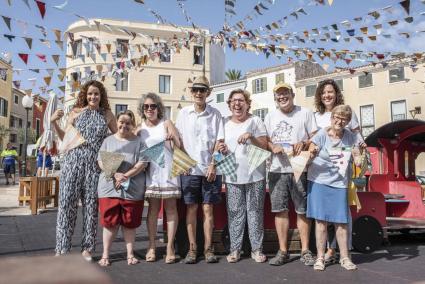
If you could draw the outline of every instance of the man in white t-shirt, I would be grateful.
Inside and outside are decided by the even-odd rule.
[[[191,88],[194,104],[181,109],[177,118],[176,125],[182,139],[184,149],[189,156],[198,163],[189,174],[181,176],[181,182],[184,201],[187,206],[186,215],[186,219],[189,242],[189,251],[183,263],[191,264],[196,263],[197,250],[196,239],[196,234],[197,214],[198,204],[201,202],[204,216],[204,252],[206,263],[213,263],[219,261],[214,254],[212,246],[212,235],[214,222],[213,217],[213,205],[221,202],[221,196],[222,176],[216,176],[216,170],[213,155],[216,145],[220,142],[224,141],[224,131],[223,118],[218,110],[206,104],[206,99],[209,95],[211,91],[207,78],[201,76],[195,79]]]
[[[306,217],[307,195],[307,184],[306,173],[302,174],[298,182],[295,181],[293,171],[288,156],[295,155],[299,155],[302,150],[307,150],[310,142],[310,138],[314,135],[317,130],[317,126],[314,117],[313,112],[305,108],[294,105],[294,94],[291,86],[284,83],[278,83],[273,90],[277,109],[271,112],[266,116],[264,121],[268,135],[268,148],[272,153],[272,161],[269,174],[269,187],[272,210],[275,214],[275,224],[280,248],[275,257],[270,260],[268,264],[275,265],[282,265],[289,261],[288,244],[289,216],[288,218],[289,202],[290,197],[297,213],[297,226],[300,233],[301,243],[302,248],[301,255],[301,261],[307,265],[314,265],[314,259],[309,249],[309,231],[310,223]]]

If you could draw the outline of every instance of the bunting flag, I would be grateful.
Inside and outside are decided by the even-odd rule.
[[[236,164],[236,158],[234,153],[231,153],[225,157],[216,164],[216,169],[220,171],[221,173],[230,178],[230,180],[234,182],[237,180],[236,169],[237,165]]]
[[[13,83],[16,89],[20,89],[21,83],[21,81],[20,80],[17,80],[13,81]]]
[[[248,175],[252,175],[253,172],[271,156],[271,152],[268,151],[251,144],[250,143],[247,147],[248,155],[248,164],[249,166],[248,171]]]
[[[63,10],[68,3],[68,0],[65,0],[65,2],[59,5],[53,6],[55,8],[59,10]]]
[[[410,14],[410,0],[406,0],[402,1],[399,3],[403,8],[406,12],[408,14]]]
[[[11,19],[10,17],[2,16],[3,19],[9,30],[10,32],[11,30]]]
[[[140,152],[140,156],[145,158],[149,160],[151,162],[153,162],[159,166],[159,167],[164,168],[165,166],[165,140],[161,142],[156,144],[148,148],[146,148],[141,151]]]
[[[295,156],[292,156],[289,160],[294,173],[294,177],[296,182],[298,182],[300,177],[304,171],[308,162],[310,158],[310,152],[308,151],[302,151],[299,155]]]
[[[46,7],[44,2],[37,0],[35,0],[36,3],[39,10],[40,14],[42,18],[43,20],[45,15],[46,9]]]
[[[45,63],[47,62],[46,57],[46,55],[42,54],[36,54],[36,55],[39,59]]]
[[[191,168],[195,166],[197,162],[191,158],[185,153],[181,150],[177,148],[174,148],[173,158],[171,171],[170,173],[170,177],[172,178],[182,174],[190,171]]]
[[[18,55],[24,62],[26,65],[28,62],[28,54],[20,53]]]
[[[58,67],[59,58],[60,60],[60,55],[51,55],[53,60],[56,64]]]
[[[328,0],[329,7],[330,6],[333,4],[333,0]]]
[[[31,10],[30,3],[29,5],[29,0],[23,0],[23,1],[28,8],[30,10]]]
[[[69,124],[65,130],[65,134],[61,143],[60,142],[59,152],[63,154],[67,153],[68,151],[77,147],[81,145],[86,141],[76,128],[70,124]]]
[[[24,37],[24,39],[27,44],[30,50],[31,48],[32,50],[32,40],[33,42],[32,38]]]
[[[125,158],[125,155],[118,153],[114,152],[100,151],[99,153],[101,160],[102,165],[102,169],[105,175],[105,177],[108,181],[112,180],[113,175],[115,174]]]
[[[45,77],[43,78],[47,86],[49,86],[51,82],[51,77],[49,76],[47,77]]]

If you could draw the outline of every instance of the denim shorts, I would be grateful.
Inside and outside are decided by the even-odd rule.
[[[181,186],[184,200],[185,204],[196,204],[200,203],[207,204],[218,204],[221,200],[222,176],[217,174],[215,181],[211,182],[207,181],[206,177],[202,176],[192,175],[181,175]]]
[[[295,182],[294,174],[290,173],[279,173],[269,172],[269,187],[272,211],[276,213],[278,212],[289,211],[289,197],[292,201],[297,214],[306,214],[307,202],[307,174],[303,173],[300,177],[299,181]]]

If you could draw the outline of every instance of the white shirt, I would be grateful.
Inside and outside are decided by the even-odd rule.
[[[198,175],[205,176],[208,166],[211,162],[214,149],[215,143],[218,140],[224,139],[224,132],[223,119],[219,111],[207,104],[204,111],[200,113],[195,112],[194,104],[190,106],[187,106],[180,110],[176,122],[176,127],[178,130],[182,139],[184,148],[189,156],[197,162],[197,165],[193,168],[192,175]]]
[[[314,115],[317,125],[319,129],[329,127],[331,124],[331,112],[325,112],[322,114],[319,112],[315,112]],[[347,124],[346,128],[350,130],[355,130],[353,129],[359,128],[359,122],[357,116],[353,110],[352,115],[351,121]]]
[[[287,114],[282,112],[279,108],[267,114],[264,121],[269,138],[273,144],[281,144],[284,148],[288,147],[292,148],[293,145],[299,142],[308,140],[317,129],[316,122],[314,118],[313,112],[306,108],[299,106],[295,106],[292,112]],[[293,171],[288,158],[286,154],[272,154],[272,163],[270,168],[270,172],[287,173],[292,173]]]
[[[237,181],[232,181],[225,175],[225,182],[236,184],[244,184],[251,183],[263,180],[265,177],[265,162],[261,165],[249,176],[248,175],[249,164],[248,166],[247,146],[252,143],[249,139],[245,144],[238,144],[237,140],[242,134],[251,133],[253,137],[259,137],[268,135],[264,124],[260,118],[256,116],[251,116],[242,123],[238,123],[231,121],[231,117],[225,118],[225,141],[230,152],[235,152],[237,167],[236,173],[237,177]]]

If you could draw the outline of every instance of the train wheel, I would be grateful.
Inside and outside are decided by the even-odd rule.
[[[185,257],[189,249],[189,243],[185,219],[181,220],[180,219],[178,226],[176,234],[175,242],[174,243],[176,252],[181,258]],[[197,231],[196,235],[197,251],[198,256],[203,255],[204,245],[204,239],[203,224],[202,220],[199,219],[197,222]]]
[[[251,245],[249,240],[248,231],[248,226],[246,225],[245,227],[243,240],[242,247],[243,255],[246,256],[250,256],[251,250]],[[230,238],[228,225],[226,223],[226,225],[223,230],[221,238],[225,251],[226,255],[230,253]]]
[[[374,217],[368,216],[361,216],[355,220],[353,224],[352,235],[352,244],[355,249],[360,252],[365,253],[370,253],[376,250],[382,245],[383,241],[383,232],[382,228],[380,224]]]

